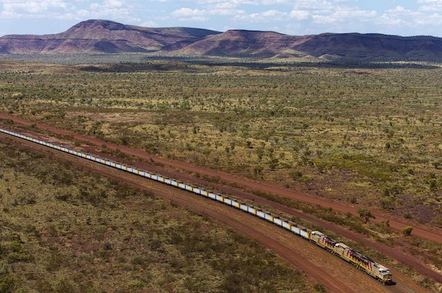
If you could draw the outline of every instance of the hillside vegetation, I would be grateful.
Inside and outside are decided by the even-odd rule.
[[[442,61],[442,38],[427,36],[404,37],[392,35],[348,33],[327,33],[315,35],[295,36],[269,31],[254,31],[237,29],[220,32],[205,29],[177,27],[167,28],[150,28],[128,25],[106,20],[93,19],[80,22],[64,32],[48,35],[9,35],[0,37],[0,54],[50,55],[57,54],[95,54],[99,53],[108,54],[138,53],[159,56],[207,56],[230,57],[263,58],[298,58],[330,60],[385,61]]]

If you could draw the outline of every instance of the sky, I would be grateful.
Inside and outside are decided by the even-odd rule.
[[[432,35],[442,37],[442,0],[143,0],[27,0],[0,0],[0,35],[11,34],[39,34],[60,32],[83,20],[92,19],[107,19],[129,24],[153,27],[164,27],[175,26],[198,27],[223,31],[233,29],[271,30],[294,35],[301,35],[328,32],[345,32],[380,33],[404,35]]]

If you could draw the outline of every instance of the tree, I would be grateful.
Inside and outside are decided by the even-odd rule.
[[[365,208],[360,208],[358,212],[361,219],[363,219],[365,223],[367,223],[371,220],[369,219],[375,219],[375,217],[369,210]]]
[[[324,286],[324,285],[317,283],[319,284],[315,284],[314,287],[315,292],[322,293],[327,291]]]
[[[402,232],[404,236],[410,236],[412,234],[413,228],[414,227],[409,226],[407,227],[402,230]]]

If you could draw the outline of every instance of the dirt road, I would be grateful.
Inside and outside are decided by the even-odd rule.
[[[156,195],[171,201],[194,212],[208,217],[231,228],[241,234],[253,239],[274,252],[294,267],[305,272],[309,278],[324,285],[331,292],[426,292],[407,277],[398,272],[393,272],[397,282],[397,286],[385,287],[362,272],[338,258],[322,250],[318,247],[275,226],[240,211],[177,189],[172,188],[159,183],[153,182],[140,177],[88,161],[38,145],[1,134],[0,140],[15,144],[19,148],[27,148],[39,152],[48,154],[56,159],[67,160],[82,168],[88,169],[140,189],[153,191]]]
[[[179,169],[198,174],[219,180],[231,185],[241,187],[252,192],[258,192],[271,194],[282,197],[291,199],[313,205],[318,205],[322,207],[329,208],[342,213],[351,213],[358,216],[358,207],[303,193],[295,189],[289,189],[274,183],[264,182],[253,180],[246,177],[235,175],[228,173],[203,167],[196,166],[187,162],[172,160],[150,155],[143,150],[116,144],[110,143],[92,136],[83,135],[67,130],[59,128],[39,122],[32,122],[4,112],[0,112],[0,119],[13,121],[17,124],[29,127],[33,125],[38,128],[55,134],[70,137],[71,139],[101,147],[105,145],[108,149],[120,151],[125,154],[138,157],[145,160],[158,163],[172,168]],[[413,235],[439,243],[442,243],[442,229],[432,228],[377,210],[372,210],[372,214],[376,217],[375,222],[382,222],[388,220],[391,228],[397,231],[401,231],[405,226],[413,226]]]
[[[126,154],[132,155],[145,160],[144,164],[140,159],[135,165],[140,168],[158,172],[158,173],[187,182],[203,186],[211,187],[227,194],[232,194],[236,197],[254,202],[265,207],[270,207],[274,210],[298,217],[315,225],[334,232],[337,234],[357,242],[399,262],[406,265],[425,276],[442,284],[442,275],[435,271],[425,264],[418,258],[408,253],[404,253],[400,247],[390,247],[384,244],[368,239],[365,235],[354,232],[333,223],[322,220],[298,210],[294,209],[245,191],[241,188],[225,185],[223,179],[223,184],[217,184],[189,174],[193,170],[177,168],[176,166],[165,163],[166,160],[153,157],[141,150],[134,149],[123,146],[107,143],[93,137],[85,136],[74,133],[43,124],[38,124],[37,127],[59,135],[67,136],[92,145],[90,148],[87,144],[81,148],[88,149],[93,153],[97,153],[97,149],[102,148],[104,144],[108,150],[119,150]],[[29,122],[19,118],[12,116],[19,125],[29,126]],[[243,187],[235,183],[231,185]],[[222,172],[211,170],[216,173],[224,173]],[[5,115],[0,113],[0,119]],[[178,162],[178,163],[187,165],[187,163]],[[118,161],[122,158],[114,158]],[[8,113],[6,117],[11,117]],[[245,177],[244,180],[250,180]]]

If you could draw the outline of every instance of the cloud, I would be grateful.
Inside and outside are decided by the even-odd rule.
[[[307,22],[320,25],[329,25],[345,23],[351,20],[364,22],[371,21],[379,15],[375,10],[364,10],[355,5],[354,1],[346,0],[240,0],[197,0],[195,1],[189,1],[197,4],[197,8],[185,7],[176,10],[172,13],[172,17],[177,17],[181,20],[208,20],[210,16],[224,16],[237,23],[248,23],[289,22],[293,20]],[[248,12],[258,7],[263,8],[268,7],[272,9],[261,9],[255,12]]]
[[[290,16],[295,19],[301,21],[309,19],[311,16],[310,12],[309,11],[301,10],[293,10],[290,12]]]
[[[442,24],[442,0],[414,0],[414,6],[408,2],[408,6],[395,6],[387,4],[387,8],[383,7],[368,9],[366,5],[362,6],[360,0],[180,0],[173,3],[186,3],[186,6],[175,10],[169,16],[169,21],[195,21],[211,23],[223,22],[223,28],[230,27],[265,29],[272,27],[282,27],[286,33],[315,33],[327,31],[338,32],[345,32],[350,31],[397,33],[402,34],[406,31],[412,33],[419,31],[432,31],[438,34],[436,26]]]
[[[10,18],[23,16],[28,15],[40,15],[47,12],[55,10],[64,10],[68,8],[68,3],[62,0],[51,0],[31,1],[9,0],[2,0],[0,3],[2,4],[3,8],[0,15],[3,17],[10,17]]]
[[[294,1],[286,0],[195,0],[197,1],[192,1],[201,4],[214,4],[227,3],[230,5],[238,6],[247,5],[271,5],[288,3],[292,3]]]
[[[291,11],[290,16],[299,21],[304,21],[309,20],[317,24],[326,24],[330,25],[340,23],[345,23],[351,20],[360,22],[361,21],[367,22],[368,21],[373,21],[377,14],[377,12],[373,10],[367,10],[361,9],[347,1],[337,0],[300,0],[295,3],[295,8]]]
[[[179,20],[183,20],[202,21],[207,20],[207,12],[206,10],[194,9],[186,7],[183,7],[172,12],[172,16],[178,18]]]
[[[401,27],[424,27],[428,26],[437,27],[442,25],[442,1],[432,0],[422,0],[418,2],[422,4],[417,10],[411,10],[406,8],[402,6],[397,6],[392,9],[386,10],[382,15],[380,21],[384,24],[392,26]]]
[[[442,13],[442,0],[418,0],[419,5],[420,3],[420,7],[419,9],[420,11],[433,12],[437,12]]]
[[[26,20],[36,20],[49,23],[54,20],[71,25],[73,22],[93,18],[101,18],[114,20],[126,23],[172,26],[182,21],[192,25],[197,22],[199,26],[209,27],[215,29],[222,29],[234,27],[264,30],[268,29],[283,28],[284,32],[295,34],[315,33],[327,31],[341,32],[350,31],[395,33],[404,34],[441,34],[439,27],[442,23],[442,0],[399,0],[383,1],[384,5],[377,5],[375,0],[368,7],[365,1],[359,0],[0,0],[0,21],[8,21],[11,28],[18,24],[23,28],[26,24]]]
[[[237,8],[237,3],[233,3],[236,1],[224,2],[218,2],[218,0],[209,0],[211,5],[207,6],[202,9],[198,8],[194,8],[184,7],[174,10],[171,14],[171,16],[183,21],[204,21],[209,19],[209,17],[240,17],[245,15],[245,12],[242,10]]]
[[[274,22],[279,20],[280,21],[287,18],[289,14],[285,12],[277,10],[269,10],[261,12],[248,14],[247,14],[243,12],[235,16],[236,20],[246,21],[251,22],[259,23],[266,22]]]
[[[116,19],[136,20],[131,17],[132,7],[130,1],[112,0],[93,1],[79,0],[70,1],[64,0],[30,0],[0,0],[0,4],[2,5],[2,9],[0,12],[0,17],[12,19],[27,18],[47,18],[73,20],[83,20],[86,18],[95,18],[110,17]]]
[[[87,10],[90,18],[95,18],[112,17],[120,19],[133,20],[138,19],[132,17],[133,6],[130,3],[130,1],[125,1],[125,2],[118,0],[104,0],[101,2],[97,2],[91,3],[88,10]]]

